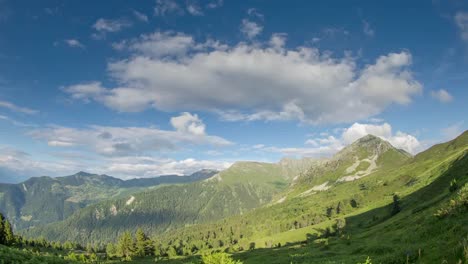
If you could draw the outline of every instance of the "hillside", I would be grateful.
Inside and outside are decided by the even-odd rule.
[[[63,241],[69,239],[81,242],[104,242],[113,241],[119,234],[128,229],[134,230],[139,227],[152,234],[159,234],[173,229],[196,224],[210,222],[234,215],[241,215],[253,209],[269,203],[280,193],[287,189],[291,180],[291,175],[299,173],[297,166],[292,169],[279,163],[241,162],[237,162],[227,169],[204,181],[181,185],[165,186],[152,190],[132,194],[120,199],[109,200],[90,206],[77,212],[62,222],[27,230],[25,234],[29,236],[44,236],[49,239]]]
[[[387,142],[372,136],[367,136],[342,150],[330,159],[313,160],[315,159],[289,160],[284,159],[277,163],[237,162],[227,169],[204,181],[180,186],[165,186],[158,189],[130,195],[120,199],[102,202],[79,211],[63,222],[28,230],[26,234],[34,236],[44,236],[49,239],[62,241],[72,239],[83,243],[91,241],[96,242],[110,242],[126,229],[135,230],[137,226],[154,235],[164,233],[176,228],[215,221],[230,216],[244,214],[263,205],[281,204],[295,197],[300,199],[309,196],[317,190],[327,189],[333,184],[339,184],[342,177],[350,177],[350,172],[363,177],[372,172],[404,162],[408,159],[409,155],[394,148]],[[261,217],[260,225],[268,225],[270,221]],[[369,167],[358,166],[368,161]],[[275,218],[284,217],[280,212]],[[322,184],[316,188],[315,183]],[[284,228],[289,228],[287,224]]]
[[[68,176],[54,178],[45,176],[31,178],[19,184],[0,184],[0,212],[4,213],[12,222],[16,229],[20,229],[41,224],[63,220],[69,216],[75,211],[102,200],[124,196],[132,193],[141,191],[149,187],[165,184],[171,184],[191,182],[206,179],[214,175],[217,171],[203,170],[190,175],[182,177],[175,175],[169,175],[151,178],[134,179],[125,181],[120,179],[105,175],[100,175],[81,172]]]
[[[181,229],[167,234],[160,239],[164,248],[176,241],[182,245],[176,249],[190,248],[194,244],[202,252],[212,247],[235,253],[235,257],[246,263],[363,263],[369,255],[375,263],[442,263],[467,263],[468,259],[468,226],[466,222],[468,211],[468,131],[452,141],[435,146],[402,163],[401,166],[377,170],[365,177],[353,181],[336,183],[328,189],[319,191],[306,196],[299,196],[287,199],[281,203],[257,209],[246,215],[233,217],[213,224]]]
[[[159,232],[158,236],[150,236],[151,248],[149,255],[155,254],[160,263],[206,263],[206,257],[200,262],[200,256],[221,251],[230,252],[234,258],[245,264],[268,263],[363,263],[368,258],[374,263],[466,263],[468,259],[468,227],[466,223],[468,211],[468,131],[449,142],[437,145],[413,157],[390,146],[386,142],[374,137],[365,137],[346,148],[325,163],[352,160],[368,159],[378,154],[377,160],[384,158],[369,174],[358,173],[368,169],[363,166],[352,171],[360,177],[344,181],[339,179],[349,176],[352,170],[346,170],[344,175],[328,174],[312,176],[310,172],[318,172],[313,166],[323,166],[323,161],[313,161],[310,170],[292,177],[276,172],[284,169],[281,164],[269,164],[250,162],[241,162],[205,181],[183,185],[168,186],[134,195],[109,209],[113,217],[105,215],[108,207],[91,206],[79,211],[66,221],[30,230],[25,234],[35,237],[46,234],[49,238],[63,240],[68,237],[76,241],[101,241],[115,235],[115,231],[134,230],[136,226],[145,228],[147,234],[154,234],[155,229]],[[199,225],[201,218],[190,218],[190,214],[182,215],[190,209],[180,204],[181,199],[166,196],[170,193],[186,194],[192,198],[195,190],[204,191],[198,194],[203,201],[204,194],[210,195],[219,206],[226,202],[227,192],[223,187],[232,187],[238,184],[235,179],[244,180],[247,186],[278,186],[276,197],[287,197],[279,201],[273,200],[255,209],[216,221],[199,207],[197,198],[191,204],[199,216],[206,216],[211,220]],[[160,204],[171,204],[175,210],[166,210],[160,214],[145,215],[136,204],[141,204],[142,198],[152,202],[167,198]],[[330,182],[326,186],[303,195],[292,195],[298,187],[298,182],[307,181],[315,177]],[[166,223],[172,221],[197,219],[191,224],[175,229],[183,223]],[[224,194],[206,192],[210,185],[223,190]],[[133,263],[151,262],[154,258],[136,257]],[[90,223],[87,212],[93,207],[95,220]],[[229,197],[230,201],[241,201],[246,194]],[[176,192],[160,191],[165,188],[173,188]],[[167,233],[158,230],[162,225]],[[368,151],[365,157],[363,149]],[[115,263],[115,259],[108,262]]]

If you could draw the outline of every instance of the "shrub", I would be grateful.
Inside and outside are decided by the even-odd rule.
[[[356,263],[359,264],[372,264],[372,262],[369,256],[368,256],[365,262],[363,263]]]
[[[233,260],[229,254],[223,253],[213,253],[211,254],[202,256],[202,263],[205,264],[242,264],[242,262],[237,260]]]
[[[458,185],[456,179],[454,179],[450,182],[449,191],[453,193],[454,192],[458,189]]]
[[[448,202],[448,204],[439,209],[434,215],[439,218],[443,218],[450,215],[461,215],[465,213],[468,209],[468,184],[466,184],[458,191],[456,196]]]

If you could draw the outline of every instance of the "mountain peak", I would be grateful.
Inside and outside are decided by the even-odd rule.
[[[385,150],[392,149],[397,149],[387,141],[377,136],[370,134],[367,135],[362,137],[361,137],[351,144],[351,146],[356,146],[365,148],[369,150],[381,149],[385,151]]]
[[[72,176],[91,176],[96,174],[89,173],[84,171],[80,171],[76,173]]]
[[[366,143],[371,141],[380,142],[386,142],[386,141],[379,137],[371,134],[368,134],[364,136],[355,141],[355,143]]]
[[[403,156],[409,156],[406,152],[404,153],[396,148],[387,141],[379,137],[374,135],[368,134],[358,139],[340,151],[340,152],[334,157],[338,159],[348,158],[358,155],[359,159],[368,158],[375,156],[375,155],[379,156],[385,153],[390,150],[398,151],[396,152],[400,153],[405,155]]]

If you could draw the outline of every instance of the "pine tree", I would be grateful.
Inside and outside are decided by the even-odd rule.
[[[142,257],[144,257],[147,253],[148,242],[149,242],[147,237],[141,228],[138,228],[136,232],[136,240],[135,255]]]
[[[396,194],[394,194],[393,197],[392,211],[391,214],[394,215],[400,212],[401,211],[400,204],[400,200],[398,195]]]
[[[73,245],[70,241],[66,241],[63,245],[63,248],[68,250],[72,250],[73,249]]]
[[[106,253],[108,258],[112,258],[116,256],[117,252],[115,251],[117,251],[115,245],[112,243],[108,243],[106,247]]]
[[[92,253],[91,255],[90,253],[89,260],[91,263],[98,263],[99,261],[99,260],[98,256],[94,253]]]
[[[5,219],[1,213],[0,214],[0,244],[5,244],[5,234],[4,230],[5,232],[4,225],[4,219]]]
[[[15,240],[15,238],[10,224],[8,220],[5,219],[3,222],[4,236],[5,245],[10,245],[14,244]]]
[[[336,214],[341,214],[343,211],[343,206],[341,202],[339,202],[336,208]]]
[[[177,256],[177,252],[175,248],[173,246],[169,246],[166,252],[166,253],[169,258],[169,259],[173,258]]]
[[[123,233],[119,239],[119,242],[117,247],[117,251],[118,255],[122,257],[126,260],[131,260],[131,256],[132,256],[134,251],[133,240],[131,235],[129,231],[127,231]]]

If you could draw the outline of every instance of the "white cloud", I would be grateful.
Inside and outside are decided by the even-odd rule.
[[[196,135],[205,135],[205,124],[200,120],[196,114],[192,115],[191,113],[185,112],[180,115],[181,116],[173,117],[172,117],[170,121],[173,127],[178,131],[184,133],[188,133]]]
[[[45,140],[49,146],[56,147],[76,147],[85,149],[104,156],[117,156],[140,155],[148,153],[167,151],[172,151],[187,145],[200,145],[223,146],[232,145],[230,141],[217,136],[206,135],[205,130],[205,126],[198,116],[185,113],[170,120],[176,131],[165,130],[149,127],[122,127],[92,126],[82,129],[57,126],[32,130],[28,134],[36,139]]]
[[[260,34],[263,30],[263,26],[255,22],[248,19],[243,19],[241,25],[240,29],[243,34],[246,35],[250,40]]]
[[[148,16],[143,13],[140,12],[136,10],[133,10],[133,14],[136,18],[137,19],[140,21],[144,22],[148,22],[149,21]]]
[[[213,0],[205,6],[208,8],[213,9],[220,7],[224,4],[224,0]]]
[[[371,26],[369,22],[365,20],[363,20],[363,30],[364,34],[370,37],[373,37],[375,35],[375,31],[374,30]]]
[[[247,10],[247,14],[252,17],[256,17],[262,20],[264,19],[264,15],[259,12],[256,8],[250,8]]]
[[[254,43],[250,44],[240,43],[234,46],[222,45],[212,40],[200,44],[191,37],[180,33],[157,32],[128,42],[124,46],[135,52],[127,59],[108,63],[108,70],[111,76],[119,85],[113,88],[105,88],[91,81],[90,93],[84,92],[85,88],[78,89],[74,86],[63,89],[77,99],[93,99],[119,111],[141,111],[150,107],[170,111],[210,111],[220,113],[225,120],[298,120],[309,123],[331,123],[350,122],[367,118],[380,113],[390,104],[409,104],[413,96],[421,93],[422,85],[414,79],[409,68],[412,58],[410,52],[391,53],[379,57],[374,64],[358,67],[356,59],[348,56],[336,58],[315,48],[301,46],[291,50],[282,46],[286,40],[286,35],[274,35],[268,44]]]
[[[394,134],[392,131],[392,126],[386,123],[380,125],[355,123],[347,128],[341,130],[341,135],[337,136],[327,135],[323,134],[319,137],[313,138],[306,140],[304,147],[276,147],[272,146],[256,145],[251,148],[252,150],[279,153],[285,156],[308,157],[329,157],[335,154],[346,146],[367,135],[370,134],[377,136],[391,143],[394,147],[402,149],[410,153],[414,154],[420,151],[426,146],[420,143],[417,138],[404,132],[398,131]]]
[[[125,48],[143,55],[158,58],[166,56],[178,56],[185,55],[195,44],[194,39],[190,36],[185,34],[172,32],[159,32],[159,31],[151,34],[143,35],[140,38],[129,41],[125,41],[118,43],[114,45],[117,49],[121,49]]]
[[[93,98],[98,96],[106,91],[103,87],[102,87],[100,82],[91,82],[89,83],[78,84],[63,88],[63,89],[72,95],[72,98],[77,99],[88,100],[88,98]]]
[[[38,113],[38,111],[29,108],[17,106],[16,104],[6,101],[0,101],[0,107],[8,109],[11,111],[16,112],[27,114],[29,114],[29,115]]]
[[[360,138],[369,134],[387,139],[392,136],[392,130],[391,126],[387,123],[381,124],[383,125],[365,124],[355,123],[348,128],[346,128],[342,134],[343,142],[346,144],[350,144]]]
[[[20,178],[48,175],[57,176],[71,173],[79,170],[78,164],[72,161],[65,160],[57,161],[46,161],[33,159],[28,153],[9,147],[2,147],[0,150],[0,170],[6,171]]]
[[[270,46],[276,49],[279,50],[283,49],[287,39],[287,34],[285,33],[277,33],[273,34],[270,40]]]
[[[198,4],[198,3],[192,0],[193,1],[188,2],[186,8],[188,12],[189,13],[194,16],[202,16],[203,14],[203,12],[201,8]]]
[[[30,177],[47,175],[50,176],[61,176],[73,174],[81,170],[85,170],[92,173],[105,174],[120,178],[127,179],[138,177],[153,177],[161,175],[175,174],[180,175],[188,175],[202,169],[207,169],[222,170],[227,168],[232,165],[232,162],[226,161],[201,160],[190,158],[178,160],[167,158],[157,158],[149,156],[106,157],[98,162],[86,160],[81,155],[66,155],[64,153],[56,153],[62,158],[66,156],[71,160],[47,161],[34,159],[31,155],[22,151],[7,147],[0,147],[0,172],[7,172],[9,176],[21,179]]]
[[[79,40],[75,39],[67,39],[63,41],[70,47],[77,48],[85,48],[85,47]]]
[[[343,144],[350,144],[356,140],[366,135],[371,134],[379,137],[390,142],[394,147],[402,149],[410,153],[414,154],[421,150],[421,145],[417,138],[409,134],[399,131],[393,134],[391,125],[387,123],[384,123],[380,125],[370,124],[365,124],[355,123],[347,129],[346,128],[342,134]]]
[[[153,177],[159,175],[177,174],[178,175],[188,175],[202,169],[207,169],[222,170],[227,168],[233,164],[231,162],[223,161],[199,160],[191,158],[179,160],[169,159],[161,159],[150,157],[126,157],[122,158],[113,158],[108,160],[108,164],[100,168],[100,170],[111,175],[115,175],[123,178],[144,177]]]
[[[454,19],[457,26],[459,28],[461,40],[468,41],[468,12],[459,12],[455,15]]]
[[[131,22],[128,21],[124,19],[118,19],[116,20],[108,19],[101,18],[97,20],[93,26],[93,27],[96,31],[104,33],[107,32],[117,32],[132,25]]]
[[[154,9],[154,14],[157,16],[164,16],[172,13],[179,14],[179,15],[184,13],[183,12],[182,8],[178,5],[176,1],[172,0],[156,0],[156,5]]]
[[[452,101],[453,100],[453,96],[450,93],[443,89],[441,89],[439,90],[434,91],[436,90],[431,91],[431,96],[439,101],[443,103],[447,103]]]

